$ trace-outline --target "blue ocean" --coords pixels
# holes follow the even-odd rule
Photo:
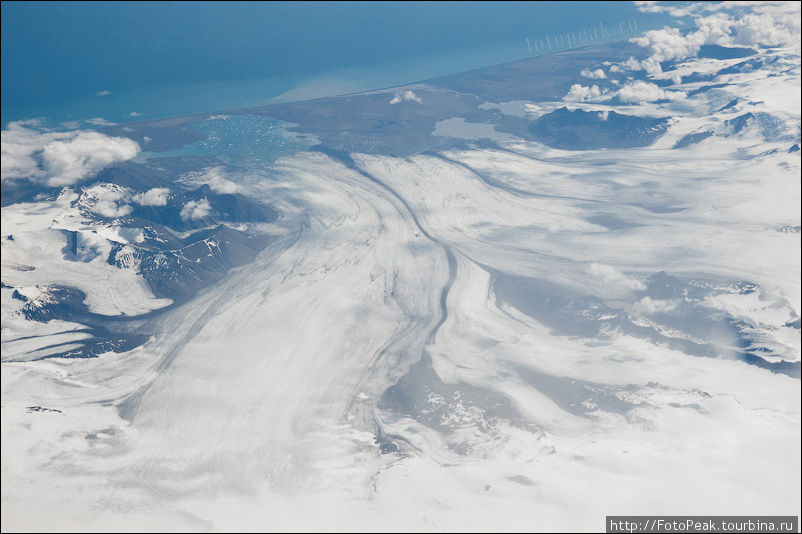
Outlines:
[[[622,39],[667,21],[667,15],[640,12],[629,2],[603,6],[595,2],[387,3],[335,2],[256,3],[248,2],[113,2],[2,2],[2,123],[41,117],[53,124],[67,123],[78,128],[85,121],[121,123],[349,93],[398,85],[519,59],[583,44],[570,38],[600,27],[595,39]]]

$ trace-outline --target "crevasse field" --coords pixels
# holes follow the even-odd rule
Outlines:
[[[662,6],[643,2],[642,10],[675,10],[695,28],[651,30],[625,41],[605,42],[385,90],[119,125],[96,121],[77,130],[35,119],[4,124],[2,142],[2,529],[9,530],[599,530],[605,515],[800,515],[800,4]]]

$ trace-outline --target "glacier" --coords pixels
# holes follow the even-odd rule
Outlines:
[[[595,45],[385,90],[100,128],[95,135],[109,150],[102,162],[66,156],[83,134],[57,134],[40,123],[17,123],[3,131],[2,274],[2,530],[559,530],[598,530],[604,514],[796,514],[800,512],[800,53],[799,44],[773,47],[735,43],[663,62],[649,72],[647,51],[638,42]],[[594,92],[573,90],[588,83],[581,71],[607,71]]]

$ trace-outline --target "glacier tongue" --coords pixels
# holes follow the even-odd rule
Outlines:
[[[215,142],[196,140],[190,117],[165,126],[142,122],[131,135],[153,137],[169,155],[113,166],[89,182],[54,191],[19,185],[22,200],[3,206],[2,314],[3,525],[63,529],[330,530],[596,530],[607,514],[786,514],[800,510],[800,159],[786,147],[800,135],[798,101],[755,101],[753,94],[798,93],[800,76],[786,61],[799,51],[780,48],[756,52],[756,60],[692,58],[650,78],[688,97],[642,102],[580,101],[572,111],[537,87],[538,103],[522,101],[526,86],[507,90],[511,102],[480,102],[505,90],[497,78],[511,71],[533,85],[543,73],[523,62],[394,90],[210,116],[199,122]],[[180,153],[186,136],[210,154]],[[268,113],[304,119],[276,128]],[[748,65],[773,69],[771,85]],[[581,54],[574,50],[561,59],[573,70]],[[259,145],[263,126],[274,146]],[[478,94],[455,91],[474,83]]]

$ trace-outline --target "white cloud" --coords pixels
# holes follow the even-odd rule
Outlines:
[[[211,207],[207,199],[202,199],[198,201],[188,201],[182,208],[180,215],[184,221],[201,219],[207,217],[212,211]]]
[[[70,139],[53,141],[45,145],[42,149],[42,161],[50,185],[66,185],[98,172],[112,163],[133,158],[140,151],[138,146],[133,140],[106,136],[96,132],[81,132]]]
[[[143,115],[139,112],[133,111],[128,114],[129,117],[138,117]]]
[[[408,91],[399,92],[395,93],[394,97],[390,100],[390,104],[395,104],[399,103],[403,101],[413,101],[418,103],[422,103],[422,99],[416,95],[413,91],[407,90]]]
[[[241,191],[241,187],[234,182],[225,178],[225,170],[220,166],[207,168],[201,171],[197,171],[188,173],[183,176],[183,181],[196,185],[207,184],[215,192],[221,194],[234,194]]]
[[[645,32],[642,36],[629,39],[634,43],[650,49],[649,65],[623,64],[632,70],[645,70],[658,73],[659,62],[696,57],[702,45],[713,44],[724,46],[771,47],[791,45],[800,46],[800,4],[796,2],[723,2],[718,4],[691,4],[680,9],[653,3],[639,3],[640,11],[667,12],[676,16],[693,16],[697,30],[682,33],[679,29],[667,27]],[[702,16],[703,11],[719,11],[707,16]],[[727,10],[736,10],[728,14]]]
[[[144,206],[166,206],[168,197],[170,191],[169,188],[153,188],[145,192],[139,194],[134,197],[133,201]]]
[[[131,213],[132,207],[126,204],[119,204],[115,201],[118,199],[111,197],[113,198],[105,198],[100,200],[93,206],[92,211],[105,217],[112,218],[122,217]]]
[[[673,5],[655,1],[635,1],[634,3],[640,12],[655,13],[666,13],[674,17],[684,17],[692,15],[695,12],[701,11],[704,7],[702,4],[693,4],[682,6]]]
[[[131,213],[132,207],[126,203],[129,198],[129,194],[127,190],[113,184],[97,184],[83,190],[82,204],[88,205],[90,211],[104,217],[113,218],[122,217]]]
[[[800,40],[800,25],[799,2],[788,2],[796,6],[796,13],[774,12],[768,11],[761,14],[749,14],[734,22],[731,27],[733,34],[731,44],[739,44],[748,46],[759,45],[771,47],[796,44],[798,47]]]
[[[632,56],[625,61],[620,64],[620,69],[633,70],[643,70],[643,67],[640,61],[639,61]]]
[[[642,290],[646,289],[646,285],[642,281],[626,276],[613,267],[609,265],[597,263],[592,263],[588,268],[588,274],[610,286],[625,290]]]
[[[609,94],[606,90],[602,90],[596,85],[589,87],[583,86],[580,84],[573,84],[569,91],[563,98],[564,101],[569,102],[575,102],[594,101],[605,97]]]
[[[65,129],[69,130],[73,130],[81,128],[82,122],[83,121],[77,120],[75,121],[68,121],[60,123],[60,126]]]
[[[656,313],[669,313],[675,310],[678,306],[678,302],[674,300],[669,300],[653,299],[647,296],[634,303],[633,310],[641,314],[650,315]]]
[[[94,131],[68,131],[56,132],[28,127],[29,123],[12,122],[2,131],[1,138],[2,154],[0,172],[1,180],[27,179],[46,183],[51,186],[59,186],[68,185],[95,174],[109,165],[130,159],[136,156],[140,150],[139,145],[130,139],[105,135]]]
[[[629,39],[630,41],[642,47],[649,47],[651,50],[651,58],[659,62],[692,56],[696,55],[701,47],[706,41],[706,34],[698,31],[683,35],[678,28],[671,28],[667,27],[659,30],[652,30],[645,32],[643,36]]]
[[[231,181],[226,179],[220,174],[215,174],[209,178],[208,184],[214,192],[222,194],[233,194],[238,193],[241,189],[239,185]]]
[[[97,126],[113,126],[117,124],[100,117],[93,118],[87,119],[86,118],[85,122],[92,125]]]
[[[618,96],[622,102],[651,102],[659,100],[673,100],[671,101],[681,100],[686,98],[686,94],[681,91],[666,91],[653,83],[637,80],[623,86],[618,92]]]
[[[10,123],[9,126],[13,124],[25,127],[38,128],[44,128],[44,118],[34,118],[21,120]]]
[[[101,90],[96,93],[96,96],[106,96],[111,94],[111,91],[105,90]]]
[[[593,70],[585,69],[581,71],[581,75],[588,78],[595,79],[606,79],[606,75],[603,69],[599,68],[600,69]]]

